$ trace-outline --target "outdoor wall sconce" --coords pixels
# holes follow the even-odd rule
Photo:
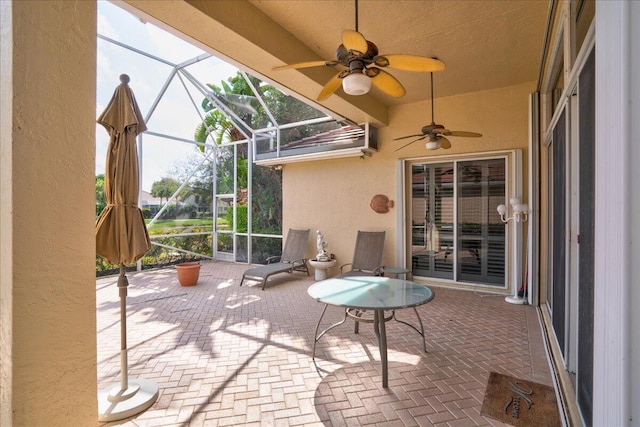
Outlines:
[[[529,208],[527,204],[521,204],[520,198],[514,197],[510,199],[510,204],[512,208],[513,216],[505,218],[505,215],[507,215],[507,207],[503,204],[497,205],[497,211],[499,214],[502,222],[506,224],[509,220],[513,220],[516,222],[527,222],[528,216]]]

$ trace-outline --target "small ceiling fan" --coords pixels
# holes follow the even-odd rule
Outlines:
[[[433,73],[430,73],[431,85],[431,123],[421,128],[421,134],[410,135],[397,138],[393,141],[411,138],[418,138],[395,150],[396,152],[415,142],[428,138],[428,141],[425,146],[427,150],[435,150],[440,148],[447,149],[451,148],[451,142],[444,136],[471,137],[481,137],[482,134],[473,132],[461,131],[454,131],[446,129],[443,125],[435,123],[434,118],[433,76]]]
[[[379,55],[377,46],[373,42],[366,40],[364,36],[358,32],[358,0],[355,0],[355,30],[343,30],[341,43],[336,51],[336,60],[322,61],[313,61],[274,67],[273,70],[299,69],[320,66],[337,66],[346,67],[325,84],[317,98],[318,102],[325,100],[341,86],[348,95],[362,95],[368,93],[372,84],[383,92],[393,97],[400,98],[406,94],[405,88],[394,76],[381,68],[388,68],[409,71],[428,72],[441,71],[445,69],[445,64],[437,59],[407,54],[399,54]]]

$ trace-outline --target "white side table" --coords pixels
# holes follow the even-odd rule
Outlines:
[[[337,260],[333,259],[328,261],[307,260],[310,265],[314,267],[315,273],[315,281],[325,280],[328,275],[328,270],[336,265]]]

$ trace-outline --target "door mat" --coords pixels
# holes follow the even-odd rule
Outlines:
[[[493,372],[491,372],[485,393],[481,411],[481,415],[490,417],[514,426],[557,427],[561,426],[555,392],[552,387]]]

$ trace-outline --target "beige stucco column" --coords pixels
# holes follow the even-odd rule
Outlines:
[[[95,257],[94,221],[95,215],[95,165],[96,5],[94,1],[50,1],[0,1],[1,36],[0,55],[2,70],[0,81],[0,311],[1,328],[0,365],[0,425],[5,426],[97,426]]]

